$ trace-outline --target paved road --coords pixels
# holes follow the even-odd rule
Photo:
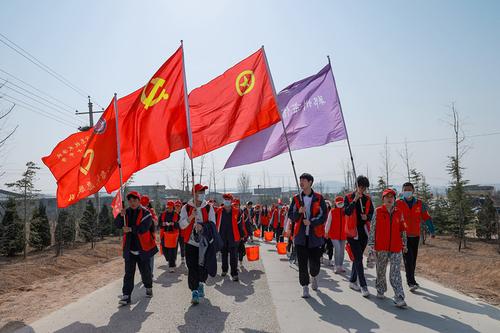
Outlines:
[[[144,298],[144,288],[138,286],[133,294],[134,303],[129,307],[117,307],[117,296],[121,289],[121,281],[115,281],[100,289],[17,332],[56,332],[60,333],[79,332],[254,332],[461,332],[500,332],[500,309],[458,293],[425,279],[419,279],[422,287],[418,293],[412,294],[406,291],[409,308],[404,310],[396,308],[390,299],[380,300],[373,297],[364,300],[358,292],[350,290],[345,276],[334,275],[330,267],[323,267],[320,276],[320,291],[311,293],[312,297],[307,300],[301,299],[297,268],[290,265],[284,256],[279,256],[272,244],[261,244],[261,262],[246,263],[240,276],[241,282],[235,283],[226,278],[217,277],[209,280],[206,290],[207,298],[200,305],[193,307],[189,304],[190,297],[184,272],[168,273],[164,262],[158,256],[154,289],[156,295],[151,299]],[[374,293],[374,270],[368,270],[369,290]],[[390,289],[386,296],[393,296]]]

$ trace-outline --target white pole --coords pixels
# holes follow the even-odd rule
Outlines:
[[[115,120],[116,129],[117,149],[117,162],[119,171],[120,187],[119,192],[120,190],[120,194],[122,201],[122,209],[124,206],[123,185],[123,179],[121,163],[121,154],[119,128],[119,115],[117,101],[117,95],[115,92],[114,96],[114,100]],[[125,224],[127,226],[126,216],[124,216]]]

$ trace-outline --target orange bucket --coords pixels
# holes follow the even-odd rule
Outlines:
[[[265,231],[264,233],[264,237],[265,241],[270,242],[274,237],[274,232],[270,231]]]
[[[258,238],[261,237],[261,231],[260,229],[256,229],[253,234],[254,234],[254,236]]]
[[[176,248],[177,246],[179,234],[178,232],[168,232],[164,233],[164,244],[165,248]]]
[[[283,255],[285,255],[287,252],[287,243],[283,242],[278,242],[276,245],[278,254]]]
[[[250,247],[246,247],[246,256],[248,261],[255,261],[259,260],[259,246],[248,246]]]

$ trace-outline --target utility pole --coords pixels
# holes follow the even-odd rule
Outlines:
[[[104,108],[100,111],[93,111],[93,103],[91,102],[91,98],[92,97],[88,96],[88,112],[78,112],[78,110],[74,113],[77,115],[88,114],[89,116],[89,126],[88,128],[84,127],[79,127],[79,131],[84,131],[94,126],[93,114],[96,113],[104,113]],[[94,196],[95,197],[96,209],[96,230],[94,231],[98,231],[98,224],[100,209],[100,207],[99,192],[96,192]],[[94,246],[93,242],[92,244],[92,248]]]

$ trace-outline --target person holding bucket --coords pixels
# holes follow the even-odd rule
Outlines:
[[[364,274],[363,259],[363,253],[367,245],[368,239],[370,221],[373,215],[374,209],[370,197],[365,193],[370,185],[368,178],[361,175],[356,178],[356,190],[352,193],[348,194],[344,199],[345,206],[346,232],[347,241],[354,258],[352,266],[350,281],[350,288],[357,291],[361,291],[363,297],[369,297],[369,292]]]
[[[277,204],[271,213],[271,218],[270,223],[272,226],[275,233],[275,238],[276,242],[278,242],[282,241],[283,234],[286,214],[285,216],[285,209],[281,200],[282,199],[279,199]]]
[[[162,249],[163,254],[169,266],[171,273],[175,272],[177,252],[177,247],[180,230],[179,223],[179,214],[174,211],[175,204],[173,201],[169,200],[166,205],[166,209],[160,216],[160,237]]]
[[[216,218],[219,234],[223,242],[223,246],[221,251],[222,271],[221,276],[226,277],[230,265],[230,273],[233,281],[239,281],[238,274],[238,250],[243,233],[243,227],[241,221],[241,214],[239,208],[233,206],[232,203],[233,198],[231,194],[228,193],[223,195],[223,207],[216,213]],[[229,266],[228,264],[228,255],[229,256]]]
[[[148,195],[142,195],[140,201],[141,205],[145,208],[151,213],[152,221],[153,223],[151,224],[150,231],[155,242],[156,242],[156,232],[158,225],[158,218],[154,208]],[[150,267],[152,278],[154,274],[154,257],[153,255],[150,259]]]
[[[182,207],[180,215],[180,220],[179,224],[182,231],[182,235],[185,243],[186,262],[188,270],[188,284],[189,288],[192,292],[192,296],[191,303],[194,305],[199,304],[199,299],[205,297],[204,284],[208,276],[207,268],[199,265],[199,249],[201,236],[200,235],[203,229],[203,224],[213,223],[215,227],[215,215],[213,207],[205,200],[205,192],[208,187],[200,184],[196,184],[193,189],[194,200],[192,199]]]
[[[334,271],[337,274],[344,273],[345,271],[344,267],[343,267],[346,237],[345,228],[345,221],[344,198],[338,195],[335,199],[335,205],[329,212],[325,228],[325,233],[328,245],[327,246],[328,257],[332,266],[335,266]],[[335,259],[332,261],[333,253],[335,251]]]
[[[324,234],[327,208],[323,196],[319,193],[313,191],[312,187],[314,180],[313,176],[307,173],[300,175],[300,185],[302,192],[294,196],[291,203],[288,216],[292,221],[295,221],[294,234],[294,243],[297,255],[299,270],[299,281],[303,289],[302,297],[306,298],[310,297],[309,291],[310,277],[312,277],[312,289],[317,291],[318,287],[317,276],[319,273],[321,264],[320,259],[322,255],[322,247],[324,240]]]
[[[260,217],[261,225],[261,238],[264,238],[264,233],[265,231],[269,231],[269,214],[268,207],[267,205],[263,205],[261,211]]]

